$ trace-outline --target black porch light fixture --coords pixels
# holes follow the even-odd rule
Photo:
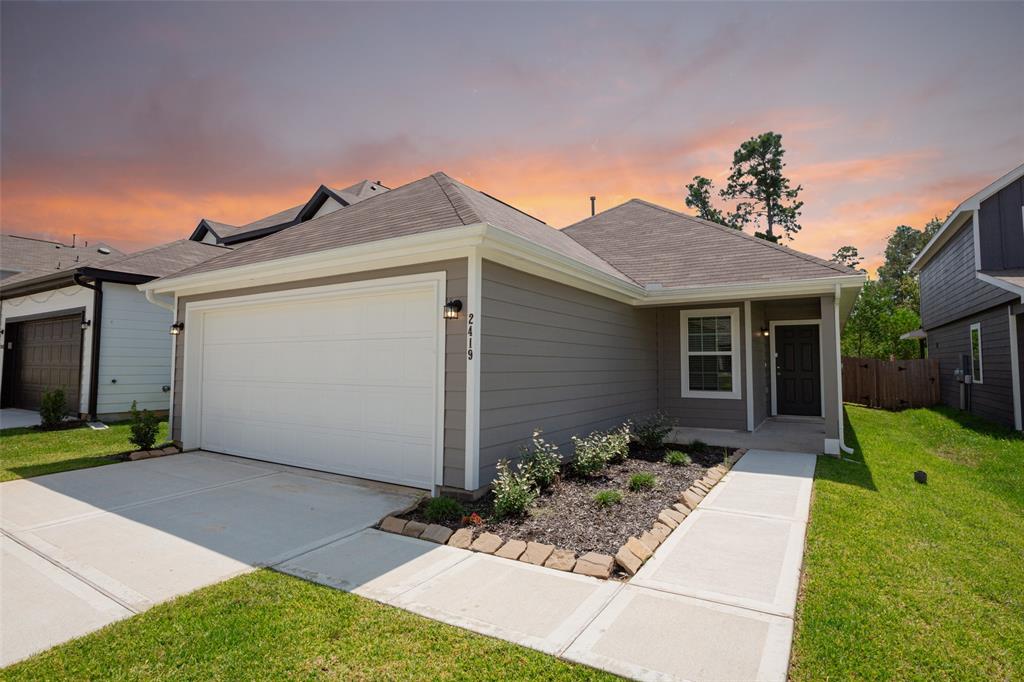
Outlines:
[[[760,334],[765,337],[767,337],[770,335],[770,331],[768,327],[762,327],[760,330]]]
[[[447,320],[458,319],[462,310],[463,305],[461,300],[457,299],[447,301],[443,308],[443,318]]]
[[[87,330],[91,325],[91,320],[83,320],[81,323],[81,329],[83,330]]]
[[[172,324],[169,329],[169,333],[174,336],[179,335],[184,328],[184,323],[179,321]]]

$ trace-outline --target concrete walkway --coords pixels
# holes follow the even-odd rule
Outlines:
[[[752,449],[741,459],[629,583],[602,581],[368,529],[282,563],[277,569],[465,628],[633,678],[647,680],[784,680],[787,674],[799,575],[816,456]]]
[[[0,410],[0,429],[17,428],[21,428],[39,425],[41,421],[39,413],[34,411],[16,408],[4,408]]]

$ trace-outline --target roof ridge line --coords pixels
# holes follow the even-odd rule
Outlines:
[[[734,234],[743,238],[753,241],[813,263],[824,266],[844,274],[855,274],[844,267],[821,258],[792,249],[746,233],[741,229],[733,228],[674,210],[643,199],[633,198],[629,202],[637,202],[647,206],[670,214],[689,219],[704,225],[716,228],[726,233]]]
[[[455,184],[454,180],[441,171],[432,173],[430,177],[435,180],[449,202],[457,216],[463,225],[468,225],[485,222],[482,217],[476,213],[468,203],[467,199],[463,196],[460,188]],[[453,192],[457,194],[468,211],[476,219],[469,222],[466,221],[456,204],[449,189]],[[440,182],[443,177],[447,182]]]

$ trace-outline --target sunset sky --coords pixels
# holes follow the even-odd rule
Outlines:
[[[803,232],[791,245],[826,258],[841,244],[857,245],[871,267],[878,265],[888,232],[901,222],[919,227],[1024,160],[1024,3],[799,4],[378,4],[2,3],[2,228],[5,233],[105,241],[128,251],[189,235],[201,216],[238,225],[306,200],[320,183],[341,187],[367,177],[395,187],[439,169],[561,228],[589,214],[589,195],[597,194],[599,210],[637,196],[684,211],[684,185],[697,173],[723,182],[734,150],[745,138],[768,129],[783,133],[790,179],[804,186]]]

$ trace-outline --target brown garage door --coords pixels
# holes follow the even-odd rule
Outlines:
[[[39,409],[43,392],[62,388],[66,397],[66,404],[72,413],[78,413],[81,359],[82,318],[80,314],[28,321],[17,324],[17,339],[15,343],[13,406],[33,410]]]

